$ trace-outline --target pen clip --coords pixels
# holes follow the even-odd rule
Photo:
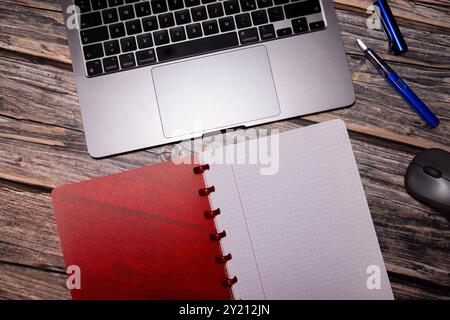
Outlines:
[[[404,39],[386,0],[377,0],[373,2],[375,12],[380,20],[382,28],[388,40],[388,47],[389,51],[397,55],[405,53],[408,51],[407,45]]]
[[[376,0],[374,3],[374,9],[376,14],[380,21],[382,29],[388,40],[388,48],[391,53],[392,49],[393,43],[392,39],[392,36],[387,27],[386,28],[386,23],[383,15],[381,15],[380,9],[378,5]]]

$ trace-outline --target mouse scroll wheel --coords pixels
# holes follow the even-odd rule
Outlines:
[[[423,166],[423,171],[429,175],[435,178],[440,178],[442,174],[441,173],[440,171],[434,168],[429,166],[425,166],[424,168]]]

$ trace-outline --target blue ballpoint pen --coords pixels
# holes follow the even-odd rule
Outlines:
[[[423,120],[431,127],[435,127],[439,124],[439,120],[425,104],[420,99],[387,64],[387,63],[378,56],[375,51],[369,48],[359,39],[357,39],[357,43],[361,48],[365,56],[375,67],[385,79],[410,106],[414,110],[418,113]]]

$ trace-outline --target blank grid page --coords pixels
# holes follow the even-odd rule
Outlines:
[[[212,165],[205,177],[207,184],[216,186],[216,191],[210,198],[212,206],[221,208],[222,214],[215,220],[219,231],[226,230],[227,235],[221,242],[224,253],[231,252],[233,259],[226,264],[230,276],[237,275],[238,283],[232,288],[235,299],[393,299],[389,282],[346,129],[343,121],[335,120],[280,134],[279,172],[274,175],[261,175],[259,165]],[[381,289],[367,289],[367,268],[372,265],[380,267]]]

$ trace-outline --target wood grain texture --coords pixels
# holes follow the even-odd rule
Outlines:
[[[70,63],[70,55],[68,51],[68,44],[65,35],[63,17],[61,12],[39,9],[32,7],[26,7],[19,5],[0,1],[0,28],[2,31],[0,37],[0,48],[16,51],[53,60]]]
[[[366,26],[368,0],[337,0],[336,4],[343,40],[358,99],[353,107],[295,119],[265,125],[260,127],[286,130],[321,121],[338,118],[344,119],[351,132],[351,140],[395,296],[401,299],[450,299],[450,224],[442,215],[419,203],[406,194],[403,185],[403,175],[407,164],[420,149],[436,146],[450,151],[450,18],[450,2],[442,0],[414,1],[390,0],[410,49],[406,56],[392,56],[386,52],[387,44],[382,30],[368,30]],[[56,186],[159,162],[167,158],[173,145],[163,146],[98,160],[90,158],[86,150],[74,80],[71,72],[70,57],[58,0],[0,0],[0,299],[66,299],[70,296],[64,285],[64,266],[50,200],[50,190]],[[355,44],[356,36],[377,50],[439,116],[442,124],[436,129],[427,129],[410,109],[391,89],[364,58]]]

